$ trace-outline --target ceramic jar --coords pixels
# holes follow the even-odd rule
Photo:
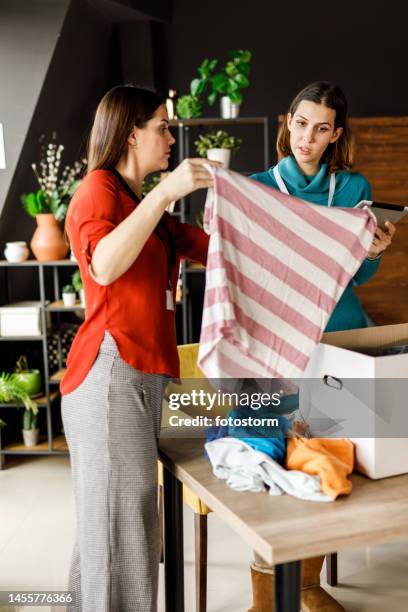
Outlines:
[[[51,212],[46,214],[38,214],[36,217],[37,227],[34,233],[30,246],[37,260],[42,261],[48,261],[64,259],[68,252],[69,246],[65,241],[59,223]]]
[[[29,255],[29,250],[25,241],[17,241],[15,242],[7,242],[6,247],[4,251],[5,258],[11,263],[16,263],[25,261]]]

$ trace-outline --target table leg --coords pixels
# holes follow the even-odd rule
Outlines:
[[[275,565],[275,606],[276,612],[299,612],[300,608],[300,594],[301,572],[301,566],[300,561],[296,561]]]
[[[164,555],[165,577],[165,606],[166,612],[184,612],[184,562],[183,539],[183,517],[182,494],[182,483],[164,466],[163,476],[164,500]]]

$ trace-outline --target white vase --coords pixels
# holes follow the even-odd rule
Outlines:
[[[11,263],[17,263],[25,261],[29,255],[29,250],[25,241],[17,241],[15,242],[7,242],[5,247],[4,254],[7,260]]]
[[[24,442],[25,446],[29,446],[30,447],[35,446],[38,444],[39,438],[39,430],[38,428],[36,429],[26,430],[22,430]]]
[[[223,148],[211,148],[213,149],[208,149],[207,154],[207,159],[214,161],[222,162],[224,168],[229,168],[230,161],[231,155],[231,150]]]
[[[76,298],[76,293],[63,293],[62,295],[64,306],[68,307],[72,307],[75,306]]]
[[[229,119],[238,118],[239,114],[240,105],[232,102],[228,96],[222,96],[220,103],[220,110],[221,118]]]

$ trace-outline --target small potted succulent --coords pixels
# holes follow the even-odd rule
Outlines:
[[[218,130],[218,131],[201,134],[195,142],[198,154],[202,157],[207,157],[208,159],[221,162],[225,168],[229,168],[231,153],[235,153],[239,150],[243,140],[229,135],[226,131]]]
[[[80,297],[80,301],[82,306],[85,307],[85,296],[81,275],[79,270],[80,269],[76,270],[72,276],[72,285],[74,289],[78,293]]]
[[[69,285],[65,285],[62,289],[62,295],[64,306],[68,307],[72,307],[75,306],[76,298],[76,292],[72,284],[67,284]]]
[[[15,373],[9,373],[3,372],[0,376],[0,403],[14,403],[24,405],[23,422],[23,437],[25,446],[34,446],[38,444],[39,436],[39,430],[37,426],[38,412],[38,405],[32,400],[20,381],[18,379]]]

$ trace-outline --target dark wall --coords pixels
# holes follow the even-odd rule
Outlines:
[[[102,95],[111,87],[124,81],[136,81],[150,87],[155,86],[154,66],[150,20],[139,13],[114,2],[102,1],[71,0],[50,64],[21,149],[19,160],[6,197],[0,223],[0,250],[2,251],[6,241],[19,240],[30,241],[36,222],[26,214],[20,203],[20,195],[38,187],[30,165],[39,161],[41,150],[40,139],[43,134],[47,143],[55,131],[58,141],[64,145],[63,164],[71,164],[85,155],[86,142],[95,108]],[[22,41],[15,41],[16,46]],[[31,52],[27,47],[26,54]]]
[[[223,61],[229,50],[248,49],[252,51],[251,87],[244,94],[242,114],[246,116],[268,114],[271,126],[271,148],[273,152],[277,114],[286,111],[291,99],[302,86],[313,80],[322,79],[335,81],[343,88],[349,100],[352,116],[403,115],[408,114],[408,87],[406,77],[406,26],[408,19],[408,5],[375,0],[345,1],[333,4],[319,0],[311,2],[273,2],[269,0],[235,3],[210,0],[201,3],[188,0],[175,0],[171,25],[165,27],[165,60],[167,68],[167,86],[175,88],[181,93],[186,93],[198,66],[204,57],[216,57]],[[218,107],[207,115],[218,114]]]

